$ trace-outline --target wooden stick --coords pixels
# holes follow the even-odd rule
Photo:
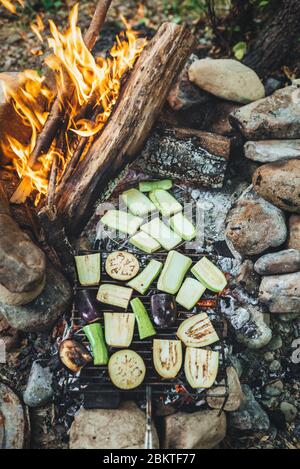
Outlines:
[[[80,162],[68,181],[63,191],[57,192],[57,206],[58,212],[70,230],[78,231],[89,216],[89,210],[96,199],[109,181],[113,178],[129,163],[136,157],[160,112],[173,81],[182,68],[190,53],[194,42],[194,38],[187,28],[171,23],[166,23],[161,26],[156,34],[143,51],[122,91],[118,102],[112,115],[100,135],[96,138],[84,159]]]
[[[63,103],[65,103],[74,92],[74,87],[72,86],[66,86],[66,90],[62,94],[62,96],[56,98],[53,103],[52,107],[46,122],[42,131],[39,135],[34,149],[28,161],[29,168],[31,168],[37,163],[39,156],[48,152],[59,128],[64,118],[65,111]],[[84,37],[84,41],[88,49],[92,51],[100,31],[104,23],[106,15],[112,0],[99,0],[97,4],[95,12],[89,27]],[[31,191],[30,182],[26,176],[21,182],[11,199],[11,203],[24,203]]]

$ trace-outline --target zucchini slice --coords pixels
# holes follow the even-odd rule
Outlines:
[[[124,281],[129,280],[136,276],[139,270],[139,263],[136,257],[132,254],[125,251],[116,251],[108,255],[105,265],[106,273],[112,278],[118,280]]]
[[[148,181],[143,181],[139,183],[139,190],[142,192],[151,192],[155,190],[161,189],[164,190],[168,190],[172,188],[173,184],[172,180],[168,179],[164,179],[166,180]]]
[[[110,378],[113,384],[118,388],[123,390],[127,390],[134,389],[141,385],[143,381],[145,376],[146,370],[145,364],[142,357],[135,352],[131,350],[122,350],[113,354],[110,358],[108,365],[108,370]]]
[[[182,205],[167,191],[159,189],[149,193],[149,197],[150,199],[164,217],[169,217],[183,210]]]
[[[199,349],[187,347],[186,351],[185,360],[185,366],[184,364],[186,378],[189,384],[193,389],[200,388],[209,388],[213,386],[217,377],[219,365],[219,353],[209,350]]]
[[[193,347],[198,348],[208,346],[220,340],[207,314],[205,313],[200,313],[189,318],[182,322],[177,331],[177,335],[180,340],[188,347]]]
[[[108,210],[106,214],[101,218],[101,223],[107,226],[112,229],[127,234],[131,236],[135,234],[143,223],[143,219],[141,217],[137,217],[129,213],[123,211],[115,210]]]
[[[105,340],[107,344],[112,347],[121,348],[128,348],[132,341],[134,332],[135,318],[134,314],[130,313],[104,313],[104,318]]]
[[[91,286],[96,285],[100,283],[101,271],[101,262],[100,253],[94,253],[96,254],[83,255],[75,256],[75,260],[78,276],[79,283],[83,286]]]
[[[137,216],[144,217],[147,213],[155,211],[156,209],[155,205],[150,201],[148,197],[136,189],[130,189],[123,193],[121,197],[125,204],[132,214]]]
[[[155,252],[161,248],[161,246],[158,241],[157,241],[149,235],[146,233],[141,231],[139,232],[129,239],[129,243],[130,243],[139,249],[145,252],[150,254],[154,252]]]
[[[203,257],[191,270],[194,276],[204,285],[210,290],[214,292],[219,292],[223,291],[227,284],[227,280],[225,276],[221,270],[216,266],[207,258]]]
[[[188,310],[191,310],[197,303],[205,291],[206,287],[195,279],[191,278],[186,278],[179,291],[176,298],[176,302]]]
[[[175,378],[178,374],[181,368],[182,364],[182,345],[180,341],[176,340],[162,340],[154,339],[153,344],[153,361],[155,369],[159,375],[163,378],[170,379]]]
[[[171,218],[169,220],[169,224],[172,229],[183,239],[187,241],[190,241],[196,237],[197,232],[195,227],[187,217],[181,212],[176,214]]]
[[[136,277],[127,284],[130,287],[137,291],[143,295],[147,292],[153,282],[162,270],[163,264],[153,258],[143,271]]]
[[[188,257],[182,254],[175,251],[170,251],[167,257],[165,265],[161,274],[159,278],[157,288],[162,291],[168,293],[173,294],[177,293],[180,288],[186,273],[192,264],[192,260]]]
[[[97,300],[102,303],[111,305],[126,309],[128,308],[129,302],[131,298],[133,291],[131,288],[127,288],[122,286],[107,284],[102,284],[99,289],[97,295]]]
[[[158,218],[156,218],[141,226],[141,230],[149,235],[159,242],[164,249],[168,251],[172,249],[178,245],[182,240],[180,236],[175,233],[164,223]]]

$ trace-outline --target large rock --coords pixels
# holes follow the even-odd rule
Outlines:
[[[269,97],[255,102],[241,108],[233,113],[229,118],[231,124],[241,132],[248,140],[281,139],[300,139],[300,122],[299,89],[295,86],[291,86],[279,90]]]
[[[277,247],[281,245],[285,242],[287,235],[287,230],[285,222],[285,217],[283,212],[266,201],[253,192],[248,190],[233,206],[227,215],[225,223],[226,229],[225,233],[227,238],[238,252],[245,256],[257,255],[272,247]]]
[[[293,249],[300,249],[300,215],[292,215],[289,220],[289,229],[288,244],[288,248]]]
[[[264,163],[270,163],[289,159],[300,158],[300,140],[266,140],[264,141],[248,141],[244,147],[245,155],[248,159],[259,162]]]
[[[254,71],[248,67],[235,60],[229,59],[222,59],[214,60],[209,58],[196,61],[189,67],[189,79],[202,89],[220,98],[239,103],[245,104],[253,102],[265,97],[265,92],[264,87],[260,80]]]
[[[243,401],[239,410],[229,415],[228,425],[230,430],[238,431],[255,432],[264,432],[268,431],[270,426],[270,422],[267,414],[256,400],[249,386],[243,385],[242,387],[245,397]]]
[[[271,313],[300,313],[300,272],[294,273],[283,275],[278,275],[263,277],[260,287],[259,296],[260,301],[267,305]]]
[[[239,379],[238,375],[234,367],[231,366],[226,369],[228,384],[228,397],[226,402],[224,408],[223,408],[225,397],[215,397],[226,393],[225,381],[220,382],[221,386],[211,388],[208,392],[207,402],[210,407],[214,409],[223,409],[224,411],[231,412],[238,410],[240,406],[243,399],[243,393]]]
[[[224,412],[221,413],[217,410],[207,410],[189,414],[181,412],[165,417],[165,432],[164,449],[187,449],[191,450],[198,449],[213,449],[225,438],[227,425],[226,424],[226,417]]]
[[[249,319],[236,332],[237,341],[252,350],[258,350],[266,346],[271,341],[272,337],[272,331],[266,321],[266,317],[261,310],[257,307],[250,305],[244,305],[243,309],[247,311],[249,315]]]
[[[23,449],[25,446],[27,438],[28,426],[28,422],[21,403],[19,399],[13,391],[7,386],[0,382],[0,421],[2,418],[2,435],[3,441],[0,449]]]
[[[23,399],[26,405],[30,407],[37,407],[41,406],[45,404],[52,398],[53,394],[53,386],[52,388],[53,374],[48,366],[43,366],[40,362],[35,361],[32,365],[26,389],[23,395]]]
[[[207,103],[210,99],[210,95],[204,91],[200,89],[189,80],[188,72],[190,65],[199,59],[195,54],[192,54],[186,64],[170,91],[167,99],[170,106],[173,110],[177,111],[181,110],[185,110],[193,106]]]
[[[300,250],[290,249],[274,253],[264,255],[256,261],[255,266],[255,271],[260,275],[271,275],[291,273],[295,272],[300,271]]]
[[[48,264],[46,274],[46,285],[41,295],[29,304],[21,306],[13,306],[0,303],[0,313],[2,313],[13,328],[27,332],[34,332],[46,330],[53,326],[56,321],[67,311],[70,306],[72,295],[72,291],[70,286],[64,276],[51,265]]]
[[[263,165],[258,168],[253,175],[253,186],[255,191],[262,197],[283,210],[294,213],[300,213],[300,159],[292,159],[285,161]]]
[[[140,449],[144,449],[146,424],[145,419],[145,415],[134,402],[124,402],[119,409],[109,409],[86,410],[82,408],[78,411],[76,415],[70,431],[70,449],[113,449],[117,450]],[[153,448],[158,450],[159,446],[158,436],[155,428],[153,425]]]

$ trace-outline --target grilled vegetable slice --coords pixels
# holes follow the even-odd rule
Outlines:
[[[89,286],[96,285],[100,283],[100,278],[101,274],[100,270],[101,264],[100,253],[95,253],[95,254],[75,256],[75,260],[78,276],[79,281],[81,285],[85,286]]]
[[[183,210],[182,205],[167,191],[159,189],[149,193],[149,197],[150,199],[164,217],[168,217],[177,213]]]
[[[136,276],[139,270],[139,263],[136,257],[132,254],[125,251],[116,251],[108,255],[105,265],[106,273],[112,278],[118,280],[124,281],[129,280]]]
[[[176,300],[179,304],[188,310],[190,310],[194,307],[201,297],[205,291],[206,287],[198,281],[192,278],[186,278],[179,291],[177,295]]]
[[[139,183],[139,190],[142,192],[151,192],[160,189],[164,190],[168,190],[172,188],[173,184],[172,180],[168,179],[164,179],[166,180],[148,181],[143,181]]]
[[[72,339],[68,339],[61,342],[59,349],[59,353],[60,359],[65,366],[71,371],[75,373],[79,372],[83,367],[92,361],[92,357],[86,348],[80,343]]]
[[[191,317],[186,320],[182,323],[178,329],[177,334],[178,338],[188,347],[204,347],[217,342],[219,338],[207,314],[205,313],[201,313]]]
[[[102,326],[98,323],[94,323],[86,326],[83,329],[84,332],[89,341],[91,347],[94,360],[94,366],[102,365],[106,365],[108,362],[108,353],[104,338]]]
[[[162,291],[172,294],[177,293],[183,281],[185,275],[188,270],[192,264],[192,260],[188,257],[181,254],[175,251],[170,251],[167,257],[166,262],[159,278],[157,288]]]
[[[175,299],[172,295],[166,294],[156,294],[151,297],[151,313],[154,323],[160,327],[169,327],[173,325],[176,321],[177,317],[177,309]]]
[[[155,339],[153,342],[153,360],[154,366],[158,374],[163,378],[170,379],[175,378],[178,374],[181,368],[182,364],[182,345],[180,341],[174,340],[159,340]]]
[[[221,270],[213,264],[210,260],[205,257],[203,257],[191,270],[194,276],[204,285],[210,290],[214,292],[219,292],[223,290],[227,285],[227,281],[225,276]]]
[[[104,313],[104,320],[105,340],[108,345],[114,347],[125,348],[129,347],[132,341],[134,332],[135,318],[134,314],[130,313]]]
[[[145,376],[146,370],[145,364],[141,356],[135,352],[131,350],[122,350],[113,354],[110,358],[108,366],[108,370],[110,378],[113,384],[120,389],[127,390],[134,389],[141,385],[143,381]]]
[[[75,304],[81,316],[84,321],[89,322],[93,321],[99,317],[99,316],[96,309],[95,300],[92,296],[90,290],[79,290],[76,295]]]
[[[192,388],[208,388],[212,387],[217,377],[219,364],[219,353],[213,351],[201,349],[192,348],[188,347],[186,350],[185,361],[185,374],[188,382]]]
[[[162,263],[156,260],[152,259],[146,267],[139,275],[129,282],[127,285],[137,291],[143,295],[147,292],[149,288],[162,269],[163,265]]]
[[[138,324],[139,335],[141,340],[156,335],[156,332],[150,319],[146,309],[143,304],[139,298],[134,298],[130,303]]]
[[[106,214],[101,218],[101,222],[105,225],[112,229],[119,231],[123,233],[131,235],[131,236],[135,234],[143,222],[143,219],[135,216],[129,213],[123,211],[113,210],[108,210]]]
[[[180,243],[183,240],[158,218],[156,218],[141,226],[141,230],[146,233],[152,237],[161,244],[162,247],[168,251],[172,249]]]
[[[169,220],[170,227],[183,239],[187,241],[190,241],[196,237],[197,232],[195,227],[187,217],[181,212],[176,214],[171,218]]]
[[[158,241],[157,241],[149,235],[148,234],[141,231],[129,239],[130,243],[139,249],[147,253],[152,253],[160,249],[162,247],[161,246]]]
[[[156,209],[155,205],[150,201],[148,197],[136,189],[130,189],[122,194],[122,199],[127,207],[133,215],[144,217],[147,213],[155,211]]]
[[[130,300],[133,292],[132,288],[128,288],[116,285],[106,284],[100,285],[97,295],[97,300],[102,303],[122,308],[127,309]]]

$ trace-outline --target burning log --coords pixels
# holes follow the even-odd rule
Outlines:
[[[46,154],[49,150],[54,139],[60,127],[61,126],[65,127],[65,120],[67,119],[65,106],[74,92],[75,88],[68,78],[66,78],[65,88],[62,93],[58,95],[54,101],[46,122],[42,131],[38,136],[35,147],[28,161],[29,168],[32,168],[37,163],[38,159],[42,154]],[[95,12],[89,27],[85,35],[84,40],[86,47],[91,51],[93,48],[105,20],[106,15],[112,0],[99,0],[97,4]],[[27,176],[22,181],[13,195],[11,199],[11,203],[24,203],[31,191],[31,185]]]
[[[194,40],[190,32],[184,27],[169,23],[165,23],[160,28],[155,36],[142,53],[122,92],[113,114],[102,132],[92,145],[84,159],[80,162],[76,169],[69,179],[63,191],[58,191],[56,199],[57,200],[58,214],[62,216],[69,229],[78,231],[88,216],[88,210],[111,178],[112,178],[137,156],[151,128],[159,114],[168,94],[171,85],[177,74],[181,69],[190,53]]]
[[[156,129],[148,139],[144,148],[135,164],[143,171],[154,173],[161,176],[199,184],[205,187],[215,188],[222,187],[229,158],[230,152],[230,139],[222,136],[193,129],[179,128],[167,128],[163,129]]]

